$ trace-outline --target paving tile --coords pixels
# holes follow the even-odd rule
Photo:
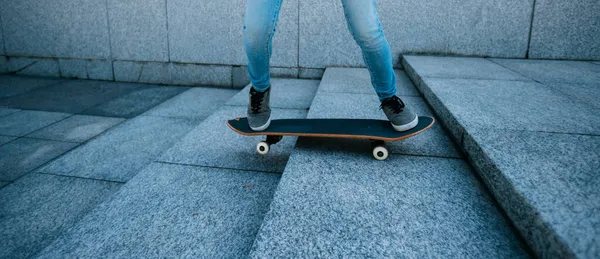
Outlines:
[[[60,71],[59,64],[57,59],[49,58],[40,58],[18,57],[13,57],[8,60],[8,71],[15,74],[20,75],[28,75],[50,77],[60,77]]]
[[[322,78],[325,71],[325,69],[318,69],[304,68],[300,68],[299,71],[299,75],[298,77],[302,79],[316,79],[320,80]]]
[[[375,160],[368,154],[358,155],[352,150],[333,152],[317,148],[297,147],[292,155],[279,184],[270,207],[254,244],[250,257],[457,257],[527,257],[526,253],[517,238],[481,183],[475,178],[468,164],[464,160],[392,155],[384,162]],[[352,146],[343,141],[343,145]]]
[[[87,71],[86,67],[87,65],[87,61],[82,59],[59,59],[59,64],[61,77],[72,78],[87,79]]]
[[[319,85],[319,80],[292,79],[274,78],[271,81],[271,96],[270,103],[271,107],[276,108],[308,109],[310,106],[316,91]],[[250,83],[241,91],[225,104],[230,105],[247,106],[249,102],[249,91],[252,86]]]
[[[123,95],[139,88],[139,85],[120,83],[101,81],[77,80],[67,80],[62,83],[42,88],[39,88],[21,95],[4,99],[0,99],[0,106],[4,106],[14,108],[51,111],[73,113],[78,113],[86,109]]]
[[[69,150],[77,145],[76,143],[72,143],[53,141],[24,138],[20,138],[0,146],[0,180],[5,181],[11,181],[45,163]]]
[[[12,136],[23,136],[52,124],[70,116],[72,114],[53,112],[35,111],[23,110],[0,118],[0,134]]]
[[[496,198],[539,257],[594,257],[599,254],[598,235],[600,228],[600,219],[597,215],[600,210],[600,179],[597,172],[600,167],[600,137],[582,135],[484,129],[470,130],[465,138],[464,148],[469,155],[472,163],[478,170]]]
[[[0,188],[1,188],[9,184],[9,182],[6,182],[0,181]]]
[[[425,79],[425,83],[432,92],[459,122],[464,127],[468,130],[475,128],[488,128],[554,132],[590,134],[600,134],[600,116],[594,107],[574,101],[538,83],[530,82],[487,80],[441,79]],[[434,103],[434,109],[438,109]]]
[[[387,120],[384,113],[379,108],[380,102],[375,94],[358,94],[336,93],[318,93],[313,102],[307,118],[341,118],[364,119],[374,119]],[[387,145],[391,153],[422,155],[452,157],[458,158],[462,157],[450,138],[444,131],[439,123],[437,123],[425,132],[415,137],[400,141],[388,142]],[[420,116],[433,116],[432,112],[422,98],[418,97],[407,97],[402,97],[404,102],[412,108]],[[371,149],[369,140],[344,140],[363,146],[366,153]],[[326,144],[320,144],[314,143],[317,145],[328,145]]]
[[[512,80],[527,81],[531,81],[531,79],[524,76],[484,58],[454,57],[419,56],[404,56],[404,58],[421,78],[451,78],[474,79]]]
[[[580,101],[588,104],[600,110],[600,103],[597,98],[600,97],[600,83],[592,84],[578,84],[556,83],[546,83],[545,86],[548,86],[571,98],[571,99]]]
[[[2,0],[0,3],[3,7],[0,11],[7,55],[20,56],[40,56],[63,57],[92,58],[110,58],[109,31],[107,24],[107,9],[105,0],[89,0],[83,4],[78,0],[55,1],[50,2],[31,0],[18,1]]]
[[[200,87],[194,87],[164,102],[144,113],[143,115],[153,116],[176,117],[195,119],[203,119],[207,117],[238,92],[240,91],[238,90]]]
[[[17,138],[18,137],[10,136],[1,136],[0,134],[0,145],[2,145],[11,141]]]
[[[371,94],[375,93],[371,81],[369,71],[365,68],[339,68],[331,67],[326,70],[324,74],[318,91],[323,92],[359,93]],[[398,95],[415,96],[419,96],[419,92],[414,87],[412,83],[405,73],[399,70],[395,70],[397,93]]]
[[[3,241],[0,245],[0,258],[28,258],[33,256],[49,244],[79,220],[94,207],[99,204],[117,190],[121,184],[109,182],[33,173],[25,176],[5,187],[0,189],[0,223],[3,227],[0,230],[0,237]]]
[[[190,120],[173,118],[140,116],[123,123],[99,136],[39,169],[37,171],[41,172],[89,178],[126,182],[148,164],[156,158],[159,154],[181,138],[197,124]]]
[[[8,61],[6,56],[0,56],[0,74],[4,73],[8,73],[9,70],[8,65]],[[1,50],[0,52],[2,52]]]
[[[119,118],[101,117],[95,116],[79,115],[75,115],[52,125],[27,135],[28,137],[52,140],[74,142],[83,142],[101,133],[119,123],[125,119]]]
[[[239,171],[156,163],[153,163],[133,178],[108,201],[102,204],[55,242],[40,253],[40,258],[71,257],[187,257],[238,258],[246,257],[267,211],[280,175],[255,172]]]
[[[36,77],[20,76],[14,75],[0,75],[0,97],[9,97],[21,94],[29,91],[34,89],[55,84],[63,81],[59,79]]]
[[[377,12],[386,37],[391,47],[392,62],[397,65],[402,53],[437,53],[451,55],[467,55],[503,57],[525,57],[527,51],[533,2],[529,1],[510,0],[500,3],[483,0],[470,1],[468,5],[462,5],[456,1],[434,0],[430,1],[408,0],[404,1],[380,0],[377,4]],[[361,50],[354,40],[348,29],[341,1],[302,0],[300,4],[299,13],[300,42],[299,67],[324,68],[330,66],[364,66]]]
[[[282,141],[272,146],[269,154],[265,156],[259,155],[256,151],[256,144],[266,137],[250,137],[241,135],[228,128],[226,121],[234,118],[246,116],[246,107],[240,106],[224,106],[206,119],[179,142],[165,152],[158,160],[165,162],[196,165],[268,172],[282,172],[296,141],[297,137],[284,137]],[[307,112],[303,110],[281,109],[274,108],[271,115],[272,119],[295,118],[304,118]]]
[[[170,75],[172,84],[183,85],[203,85],[214,86],[231,87],[232,83],[232,67],[228,65],[224,66],[220,65],[186,64],[174,63],[170,63]]]
[[[597,84],[600,80],[600,67],[588,62],[580,61],[546,60],[505,59],[489,59],[492,61],[528,77],[543,83],[570,83]]]
[[[132,118],[150,109],[176,95],[190,89],[186,87],[172,87],[145,85],[140,85],[137,89],[119,97],[85,110],[81,113],[90,115],[94,115],[112,117]]]
[[[535,2],[535,12],[533,16],[531,39],[529,51],[529,58],[562,59],[573,59],[596,60],[600,59],[600,43],[598,36],[600,33],[600,29],[597,25],[600,20],[597,15],[600,13],[600,6],[596,1],[590,0],[572,2],[540,0]]]
[[[128,82],[138,82],[141,75],[142,67],[142,62],[126,61],[117,61],[119,60],[113,62],[114,75],[115,81]]]
[[[248,67],[246,66],[232,66],[232,72],[231,70],[232,76],[231,75],[232,81],[232,87],[236,89],[241,89],[251,83],[250,80],[248,72]]]
[[[270,67],[270,74],[272,77],[291,78],[298,78],[299,69],[298,68],[280,67]]]
[[[120,60],[159,61],[168,61],[168,47],[166,1],[160,0],[126,1],[109,0],[107,3],[112,58]]]
[[[169,50],[170,60],[175,62],[190,63],[219,64],[247,65],[247,59],[244,46],[244,20],[246,5],[244,0],[201,2],[193,0],[176,0],[167,2],[169,41]],[[273,39],[273,51],[270,63],[273,67],[279,66],[292,67],[298,66],[298,0],[283,1],[280,11],[278,24]],[[265,8],[259,16],[264,15],[270,16]]]
[[[21,111],[22,110],[16,109],[4,108],[0,108],[0,117],[5,116]]]
[[[112,61],[108,60],[90,60],[87,64],[87,68],[88,78],[94,80],[108,80],[110,81],[114,80],[113,70],[113,66]]]
[[[106,60],[82,59],[59,59],[60,68],[61,76],[65,77],[82,79],[103,80],[113,80],[113,76],[112,61]]]

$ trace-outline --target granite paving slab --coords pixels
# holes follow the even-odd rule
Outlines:
[[[600,67],[585,61],[544,60],[506,59],[488,59],[516,72],[543,83],[574,83],[597,84],[600,80]]]
[[[113,117],[132,118],[148,110],[178,94],[179,94],[189,89],[190,88],[177,86],[173,87],[162,86],[142,85],[139,88],[122,96],[90,108],[82,112],[84,114],[102,116]]]
[[[72,257],[181,257],[242,258],[247,256],[279,180],[280,175],[248,171],[240,171],[157,163],[153,163],[133,178],[108,201],[102,204],[56,241],[39,254],[41,258]]]
[[[196,125],[196,121],[184,119],[160,117],[139,116],[115,127],[94,139],[37,170],[41,172],[89,178],[125,182],[138,173],[141,169],[152,161],[162,152],[182,137]]]
[[[578,84],[556,83],[548,83],[544,84],[564,94],[574,100],[580,101],[590,105],[600,110],[600,100],[599,102],[600,94],[600,82],[594,84]]]
[[[124,120],[121,118],[101,117],[97,116],[79,115],[75,115],[52,125],[39,130],[27,135],[28,137],[60,141],[79,142],[83,142],[103,132]]]
[[[0,258],[27,258],[31,257],[48,245],[62,233],[77,222],[84,215],[118,189],[122,185],[118,183],[34,173],[25,176],[5,187],[0,189],[0,224],[0,240]]]
[[[271,107],[276,108],[308,109],[310,106],[319,85],[319,80],[294,79],[274,78],[271,81],[271,94],[270,103]],[[249,100],[249,91],[253,84],[249,84],[236,95],[227,102],[226,105],[231,105],[248,106]]]
[[[8,136],[0,136],[0,145],[2,145],[11,141],[17,138],[18,137]]]
[[[134,90],[141,86],[137,84],[131,84],[102,81],[80,80],[67,80],[61,83],[41,88],[35,89],[24,94],[4,99],[0,99],[0,106],[4,106],[12,108],[74,113],[78,113],[86,109],[118,97]]]
[[[17,109],[3,108],[2,108],[0,108],[0,117],[12,114],[17,112],[21,110]]]
[[[0,146],[0,180],[5,181],[12,181],[22,175],[27,173],[41,165],[57,157],[76,146],[76,143],[61,142],[26,138],[20,138]]]
[[[533,249],[541,257],[565,257],[594,258],[600,256],[600,244],[597,237],[600,232],[600,178],[597,173],[600,166],[600,136],[516,131],[504,131],[488,129],[469,130],[464,141],[464,147],[474,165],[499,202]]]
[[[481,128],[488,128],[554,132],[589,134],[600,135],[600,114],[592,107],[570,99],[561,94],[538,83],[532,82],[488,80],[442,79],[425,78],[424,82],[426,86],[440,101],[443,106],[468,130],[474,127]],[[434,105],[434,110],[439,108]]]
[[[0,181],[0,188],[1,188],[9,184],[9,182],[6,182]]]
[[[202,87],[194,87],[170,99],[147,111],[143,115],[153,116],[176,117],[195,119],[204,119],[217,109],[224,103],[237,93],[240,91],[238,90]]]
[[[379,109],[380,104],[379,100],[375,94],[322,93],[318,93],[313,102],[307,118],[340,118],[363,119],[374,119],[387,120],[385,114]],[[405,140],[386,143],[391,153],[420,155],[437,156],[460,158],[462,157],[458,150],[442,128],[438,122],[427,131],[414,137]],[[402,96],[402,100],[413,109],[415,113],[420,116],[433,116],[432,112],[422,98],[409,96]],[[359,143],[364,146],[364,152],[370,151],[370,141],[366,140],[345,140]]]
[[[56,112],[34,111],[26,110],[22,110],[0,118],[0,134],[12,136],[23,136],[57,122],[71,116],[71,114]]]
[[[475,178],[467,163],[463,160],[414,156],[392,155],[383,163],[368,156],[357,156],[351,151],[332,152],[315,148],[297,147],[292,155],[280,181],[272,202],[253,247],[251,257],[257,258],[270,257],[469,257],[519,258],[527,257],[524,246],[511,229],[507,220],[501,214],[481,183]],[[351,145],[347,142],[340,142],[344,145]],[[303,137],[298,143],[306,141]]]
[[[234,118],[246,116],[246,107],[240,106],[224,106],[205,120],[180,141],[164,152],[158,160],[165,162],[224,168],[260,171],[265,172],[283,172],[289,156],[295,145],[297,137],[284,137],[282,141],[272,146],[268,155],[264,156],[257,153],[256,144],[266,138],[264,136],[250,137],[241,135],[228,128],[226,121]],[[271,115],[271,119],[296,118],[303,118],[307,115],[305,110],[283,109],[273,108]]]
[[[532,81],[530,79],[513,71],[484,58],[466,57],[416,56],[404,56],[404,58],[414,70],[418,71],[418,76],[425,78],[451,78],[474,79],[507,80]]]
[[[0,75],[0,97],[9,97],[21,94],[29,91],[34,89],[59,83],[64,80],[59,79],[38,77],[34,77],[11,75]]]
[[[328,67],[326,70],[321,80],[321,83],[318,92],[351,93],[375,94],[375,91],[371,82],[371,78],[369,72],[366,68],[346,68]],[[419,93],[405,73],[399,70],[394,70],[396,79],[397,95],[404,96],[419,96]]]

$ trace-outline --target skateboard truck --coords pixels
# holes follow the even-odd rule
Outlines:
[[[267,135],[266,140],[264,141],[259,142],[256,147],[257,152],[262,155],[266,155],[268,153],[270,149],[270,145],[272,145],[278,143],[284,137],[282,136]]]

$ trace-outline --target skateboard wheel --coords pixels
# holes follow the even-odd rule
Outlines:
[[[258,143],[256,147],[257,152],[262,155],[266,155],[269,151],[270,148],[268,143],[266,141],[262,141]]]
[[[387,148],[386,148],[383,146],[375,146],[377,147],[373,148],[373,153],[374,158],[381,161],[386,159],[387,158],[389,153],[388,152]]]

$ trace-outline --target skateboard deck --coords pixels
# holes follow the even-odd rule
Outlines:
[[[323,137],[328,138],[343,138],[368,139],[372,141],[373,147],[373,156],[379,160],[384,160],[387,156],[388,152],[384,145],[386,141],[396,141],[412,137],[430,128],[434,123],[434,118],[426,116],[419,116],[419,122],[415,127],[407,131],[401,132],[394,130],[388,121],[384,120],[366,119],[282,119],[272,120],[270,125],[265,131],[253,131],[248,125],[247,118],[238,118],[227,121],[227,125],[234,131],[240,134],[248,136],[267,136],[266,141],[262,141],[257,144],[257,151],[261,154],[267,154],[271,145],[280,141],[283,136]]]

